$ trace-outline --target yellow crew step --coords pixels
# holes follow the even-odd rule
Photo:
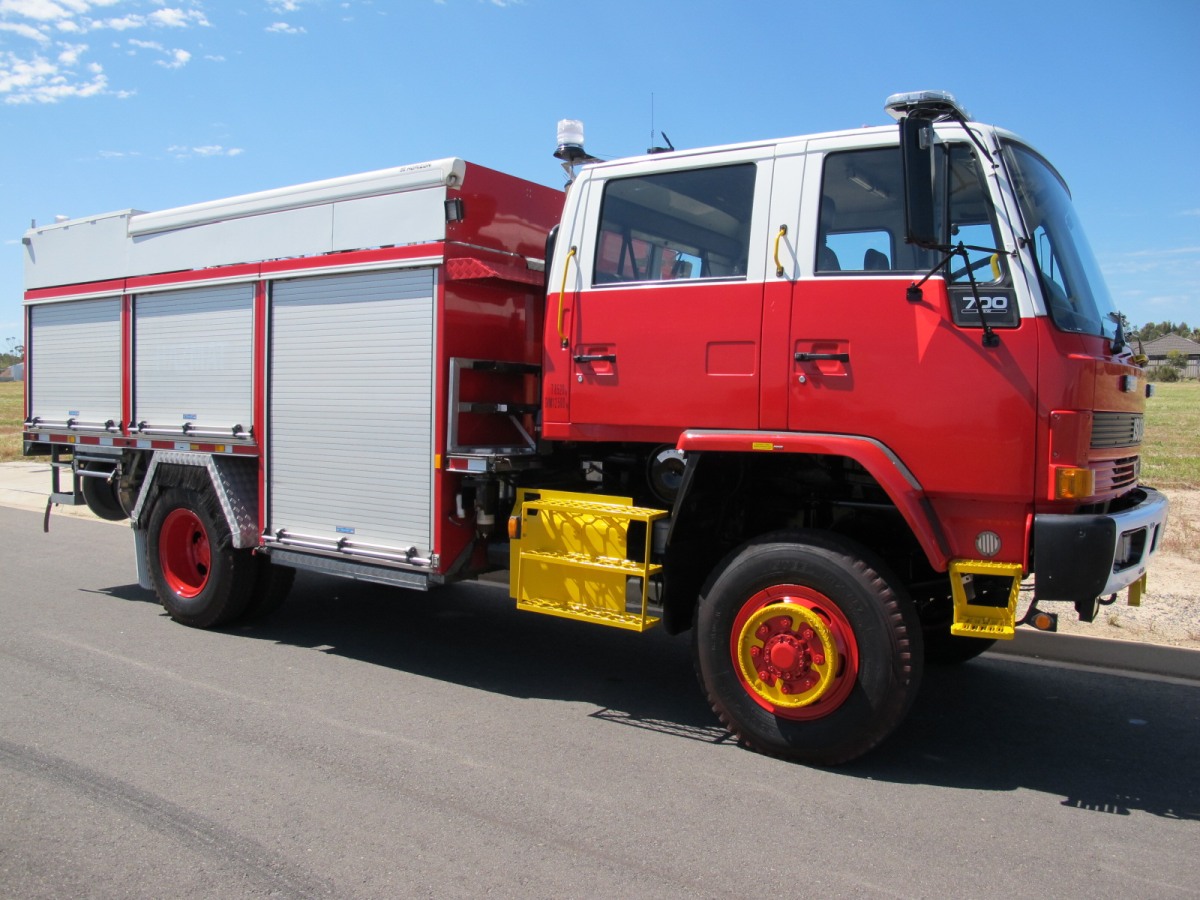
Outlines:
[[[650,562],[654,522],[667,516],[668,511],[634,506],[631,498],[560,491],[521,489],[513,514],[519,519],[517,536],[511,541],[510,590],[520,609],[642,632],[658,624],[659,618],[647,613],[649,579],[661,573],[662,566]],[[638,545],[640,559],[630,559],[629,526],[636,521],[644,524],[644,538]]]
[[[1015,637],[1016,610],[1023,571],[1021,564],[976,560],[952,560],[949,567],[954,613],[951,634],[958,636],[1010,640]],[[1010,577],[1012,582],[1007,604],[1002,607],[970,603],[967,599],[963,575],[992,575]]]

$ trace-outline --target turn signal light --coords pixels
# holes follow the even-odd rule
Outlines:
[[[512,540],[520,540],[520,526],[521,522],[519,516],[512,516],[508,519],[507,526],[508,537]]]
[[[1031,625],[1038,630],[1046,632],[1057,632],[1057,616],[1056,614],[1037,611],[1030,621]]]
[[[1055,470],[1055,498],[1060,499],[1082,499],[1093,496],[1095,491],[1095,473],[1091,468],[1061,467]]]

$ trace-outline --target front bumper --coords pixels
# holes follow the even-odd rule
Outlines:
[[[1120,591],[1141,578],[1159,547],[1165,528],[1169,504],[1166,496],[1151,488],[1139,487],[1126,496],[1132,503],[1121,511],[1104,514],[1040,514],[1034,516],[1033,539],[1035,582],[1034,596],[1037,601],[1088,601]]]

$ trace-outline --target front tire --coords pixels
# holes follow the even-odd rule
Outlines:
[[[257,574],[250,551],[234,548],[229,528],[212,492],[175,487],[164,492],[155,505],[148,523],[148,557],[151,579],[160,602],[175,621],[192,627],[209,628],[226,624],[237,618],[245,609],[253,591]]]
[[[819,765],[839,765],[863,755],[891,733],[907,713],[919,684],[923,666],[920,623],[911,602],[893,583],[883,564],[851,540],[821,532],[795,531],[769,535],[746,545],[729,558],[702,593],[697,613],[694,645],[697,669],[715,713],[745,746],[768,754]]]

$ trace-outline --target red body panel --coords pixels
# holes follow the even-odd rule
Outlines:
[[[478,247],[485,247],[540,260],[545,254],[545,243],[550,228],[559,221],[563,203],[563,192],[521,180],[479,165],[468,162],[461,189],[448,191],[449,197],[461,199],[464,209],[464,219],[447,223],[445,239]]]
[[[545,367],[546,437],[566,439],[656,441],[674,444],[683,430],[690,428],[758,428],[763,285],[752,283],[715,283],[666,287],[607,288],[588,291],[574,297],[565,317],[570,346],[562,348],[553,314],[547,317],[547,361]],[[564,408],[555,401],[565,393],[569,398],[569,420],[563,420]],[[556,310],[557,296],[551,295],[551,308]],[[578,357],[600,357],[579,362]]]

